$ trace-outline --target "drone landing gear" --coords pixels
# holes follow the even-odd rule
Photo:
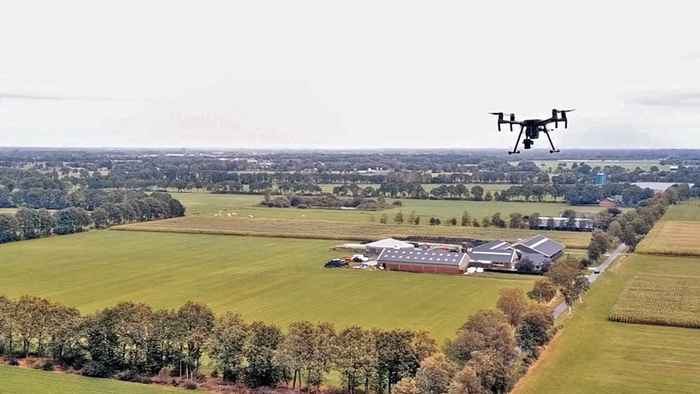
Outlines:
[[[514,154],[518,154],[521,152],[517,149],[519,144],[519,143],[524,129],[522,125],[517,139],[513,150],[508,152],[509,155]]]
[[[548,131],[549,130],[544,130],[544,132],[547,136],[551,147],[550,151],[550,155],[552,153],[556,153],[560,152],[559,150],[555,148],[555,147]]]

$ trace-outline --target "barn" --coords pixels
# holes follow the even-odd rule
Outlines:
[[[469,258],[469,266],[482,268],[492,270],[498,270],[515,271],[518,259],[518,255],[508,242],[500,240],[496,240],[472,248],[468,250]]]
[[[563,245],[542,235],[537,235],[518,242],[511,246],[524,254],[538,254],[552,261],[554,261],[562,255],[565,249]]]
[[[389,271],[403,271],[419,273],[430,273],[461,274],[466,270],[469,259],[467,254],[461,253],[413,249],[384,249],[379,256],[377,260],[379,265]]]

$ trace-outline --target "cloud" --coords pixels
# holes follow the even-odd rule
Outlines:
[[[42,101],[116,101],[120,99],[110,97],[68,96],[56,96],[46,95],[28,94],[8,93],[4,93],[0,92],[0,100],[20,100],[33,101],[37,100]]]
[[[636,104],[645,106],[666,107],[700,107],[700,91],[688,91],[686,92],[662,92],[650,94],[643,94],[633,97],[630,101]]]

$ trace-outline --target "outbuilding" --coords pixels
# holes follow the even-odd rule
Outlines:
[[[421,273],[430,273],[461,274],[466,270],[469,259],[466,253],[434,251],[415,249],[384,249],[379,256],[377,260],[378,264],[386,270],[391,271],[403,271]]]
[[[366,251],[370,254],[375,256],[379,254],[386,249],[392,250],[413,249],[416,247],[413,244],[405,241],[398,240],[391,238],[387,238],[380,240],[376,241],[365,244]]]
[[[491,270],[498,270],[515,271],[518,259],[518,255],[509,242],[500,240],[496,240],[472,248],[468,250],[469,260],[469,266],[478,267]]]
[[[563,254],[565,248],[562,244],[542,235],[536,235],[534,236],[520,241],[512,245],[513,248],[525,254],[538,254],[545,257],[551,261],[555,260]]]

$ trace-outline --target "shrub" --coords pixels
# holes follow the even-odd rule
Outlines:
[[[7,360],[7,364],[11,366],[19,366],[20,364],[18,359],[13,357],[11,357]]]
[[[184,383],[183,387],[188,390],[196,390],[198,387],[197,383],[196,383],[192,381],[188,381]]]
[[[104,364],[93,361],[89,363],[82,369],[81,374],[85,376],[92,377],[98,377],[102,378],[111,377],[112,373],[111,369],[104,365]]]
[[[55,368],[53,362],[49,360],[45,360],[41,365],[40,368],[45,371],[54,371]]]

